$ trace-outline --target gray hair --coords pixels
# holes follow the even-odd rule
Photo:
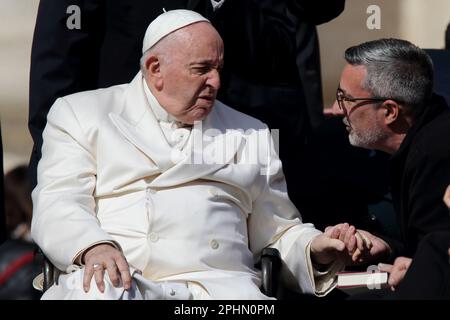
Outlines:
[[[389,98],[395,100],[403,106],[412,116],[416,116],[424,109],[429,98],[431,97],[433,89],[433,67],[432,60],[426,52],[418,47],[407,41],[398,39],[381,39],[363,43],[359,45],[348,48],[345,52],[345,59],[350,65],[362,66],[366,67],[367,74],[362,85],[364,89],[369,91],[374,97],[385,98]]]
[[[140,69],[143,75],[145,76],[147,71],[146,68],[145,63],[150,55],[155,55],[157,56],[165,62],[163,63],[169,63],[172,61],[167,53],[168,47],[164,42],[158,42],[157,44],[145,51],[140,59]]]

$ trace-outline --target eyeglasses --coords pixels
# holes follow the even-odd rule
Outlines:
[[[378,102],[383,102],[387,100],[392,100],[396,101],[396,100],[389,98],[380,98],[382,97],[376,98],[372,98],[368,97],[362,98],[351,98],[345,95],[344,91],[339,87],[338,86],[336,93],[336,99],[338,103],[339,108],[344,112],[346,111],[344,107],[344,101],[356,102],[357,101]]]

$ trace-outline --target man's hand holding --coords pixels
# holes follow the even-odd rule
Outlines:
[[[395,261],[393,265],[379,263],[378,267],[380,271],[388,272],[389,274],[388,284],[390,285],[392,290],[396,290],[395,289],[403,279],[408,269],[412,262],[412,258],[402,257],[398,257]]]
[[[360,250],[359,247],[357,248],[352,256],[352,260],[354,264],[365,263],[378,262],[383,260],[389,256],[391,252],[390,246],[382,239],[364,230],[357,229],[357,234],[362,238],[357,240],[370,244],[365,247],[369,250]]]
[[[338,259],[342,260],[346,265],[353,264],[352,258],[355,252],[364,252],[370,250],[371,245],[370,241],[363,241],[361,235],[359,235],[355,227],[347,223],[343,223],[333,226],[327,227],[323,235],[323,240],[328,239],[317,243],[313,242],[312,244],[311,251],[314,255],[312,256],[317,263],[324,263],[317,260],[317,258],[332,261]],[[321,246],[328,245],[330,247],[324,248],[319,246],[316,244],[321,244]],[[321,240],[321,238],[317,238],[317,240]]]
[[[318,264],[326,265],[331,263],[337,259],[338,255],[342,254],[345,250],[345,246],[344,242],[338,239],[340,233],[338,229],[334,229],[330,228],[324,233],[313,238],[310,248],[311,252],[311,257],[313,261]]]
[[[126,291],[131,288],[131,277],[128,264],[124,256],[120,251],[110,244],[102,243],[89,248],[84,255],[85,273],[84,271],[83,287],[86,293],[90,288],[90,283],[93,275],[94,276],[98,289],[103,293],[105,289],[104,278],[104,273],[107,269],[110,280],[115,287],[117,287],[122,283]]]
[[[391,250],[388,244],[383,240],[364,230],[358,229],[346,223],[342,223],[325,229],[325,234],[332,238],[341,240],[344,244],[346,250],[344,250],[347,255],[341,253],[341,257],[346,265],[354,265],[380,261],[384,258],[389,255]]]

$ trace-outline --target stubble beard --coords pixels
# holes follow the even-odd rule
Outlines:
[[[379,126],[373,126],[372,128],[359,132],[356,131],[352,128],[349,134],[349,141],[352,146],[364,148],[369,149],[376,149],[376,145],[381,141],[385,139],[386,135]]]

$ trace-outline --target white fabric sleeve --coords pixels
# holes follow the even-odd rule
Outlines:
[[[113,242],[120,247],[111,236],[101,229],[95,213],[95,205],[94,192],[96,184],[96,164],[94,144],[95,132],[84,132],[81,123],[65,99],[59,98],[51,108],[43,135],[42,157],[38,165],[38,183],[32,194],[33,205],[32,236],[34,240],[50,260],[58,269],[63,270],[70,266],[81,252],[96,243],[107,241]]]
[[[266,147],[268,158],[266,164],[266,174],[261,177],[266,180],[263,188],[253,204],[253,211],[248,220],[250,247],[256,258],[260,255],[263,248],[268,246],[278,249],[283,260],[282,271],[282,281],[292,289],[303,293],[323,295],[329,292],[333,287],[335,270],[341,267],[334,264],[323,274],[315,274],[310,257],[310,244],[313,238],[322,233],[309,223],[302,223],[300,214],[288,197],[286,184],[282,169],[281,163],[274,149],[270,134],[267,129]]]

